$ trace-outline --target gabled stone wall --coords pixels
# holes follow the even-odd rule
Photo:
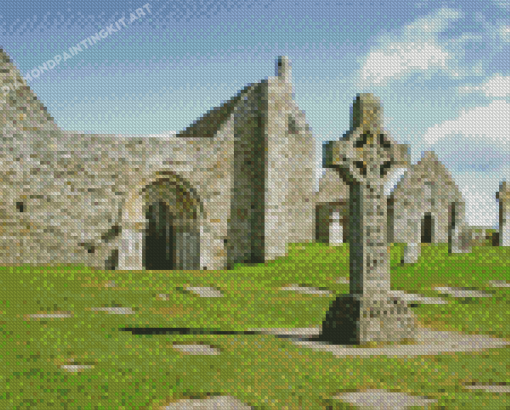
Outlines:
[[[446,169],[437,159],[434,153],[428,151],[421,160],[407,171],[390,196],[391,205],[392,209],[390,213],[393,219],[393,242],[398,243],[422,243],[422,236],[428,217],[430,217],[432,234],[431,243],[448,243],[449,215],[452,210],[452,204],[457,204],[457,225],[464,224],[465,220],[464,201],[460,192]]]
[[[0,187],[2,194],[0,201],[0,263],[9,264],[17,263],[36,264],[82,263],[100,269],[144,269],[147,239],[152,229],[147,216],[153,206],[168,210],[168,218],[174,222],[175,266],[179,269],[223,269],[239,262],[263,262],[285,254],[288,241],[304,242],[313,240],[313,219],[314,141],[305,118],[294,102],[288,58],[280,58],[277,76],[246,87],[224,104],[209,111],[178,135],[160,138],[140,136],[92,135],[61,131],[25,83],[4,52],[0,56],[0,72],[2,84],[23,83],[20,88],[9,93],[7,99],[1,103]]]

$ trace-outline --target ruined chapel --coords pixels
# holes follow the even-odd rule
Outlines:
[[[348,240],[348,190],[333,169],[328,169],[320,182],[318,193],[315,188],[315,141],[304,114],[294,102],[290,60],[286,57],[277,58],[275,76],[247,86],[223,104],[207,112],[178,134],[158,137],[87,134],[61,130],[29,87],[5,52],[0,49],[0,83],[5,91],[0,104],[1,145],[0,150],[1,195],[0,204],[0,264],[82,264],[99,269],[136,270],[148,269],[211,270],[232,268],[235,263],[260,263],[285,255],[287,244],[318,241],[341,243]],[[462,198],[446,170],[432,153],[427,153],[420,163],[412,167],[388,200],[391,207],[390,236],[396,241],[419,241],[424,234],[429,242],[448,242],[448,233],[465,222]]]

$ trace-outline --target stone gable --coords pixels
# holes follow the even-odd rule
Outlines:
[[[430,224],[431,234],[431,243],[448,243],[449,210],[453,203],[457,204],[457,210],[460,214],[460,218],[465,219],[464,211],[465,205],[462,195],[445,166],[439,160],[433,151],[424,152],[422,159],[407,170],[389,197],[389,203],[391,207],[389,211],[389,219],[393,218],[394,222],[390,224],[390,230],[393,229],[389,236],[397,243],[422,243],[422,232],[429,229],[423,224]]]
[[[12,85],[15,79],[23,85],[7,94],[2,110],[0,164],[2,197],[0,201],[0,261],[5,264],[32,263],[40,264],[79,263],[101,269],[145,269],[147,255],[155,250],[147,248],[158,232],[172,233],[173,259],[169,265],[181,269],[224,269],[241,262],[261,262],[285,255],[287,243],[313,241],[313,222],[314,140],[304,115],[294,103],[289,59],[279,58],[276,76],[246,87],[221,106],[212,109],[180,133],[160,138],[140,136],[94,135],[60,130],[42,104],[28,87],[6,54],[2,52],[0,72],[3,84]],[[179,206],[181,202],[192,206],[184,212]],[[164,229],[161,223],[172,224]]]

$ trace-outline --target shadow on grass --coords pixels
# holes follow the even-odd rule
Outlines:
[[[214,329],[200,328],[132,328],[122,328],[118,330],[125,331],[130,331],[134,335],[183,335],[209,334],[230,335],[252,335],[263,334],[263,332],[257,331],[226,331]]]
[[[268,335],[267,332],[257,331],[242,331],[222,330],[202,328],[152,328],[121,328],[120,331],[128,331],[135,335],[211,335],[215,334],[222,335]],[[353,341],[347,341],[343,343],[335,343],[326,339],[320,334],[312,336],[308,336],[297,334],[285,334],[269,333],[277,338],[284,339],[290,339],[302,342],[312,342],[323,345],[337,345],[348,346],[358,348],[371,348],[392,346],[411,345],[417,344],[411,340],[406,340],[399,342],[377,342],[357,343]]]

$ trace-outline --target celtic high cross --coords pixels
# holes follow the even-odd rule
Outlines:
[[[340,295],[333,303],[324,322],[320,339],[334,343],[347,344],[357,344],[373,341],[395,341],[414,338],[416,326],[413,314],[401,298],[390,296],[390,255],[387,240],[387,204],[384,192],[384,184],[390,171],[396,168],[408,166],[410,160],[407,146],[396,144],[382,128],[382,109],[378,100],[371,94],[358,94],[353,107],[352,129],[338,141],[329,142],[326,147],[325,167],[338,169],[339,175],[350,187],[349,209],[350,253],[350,295]]]

